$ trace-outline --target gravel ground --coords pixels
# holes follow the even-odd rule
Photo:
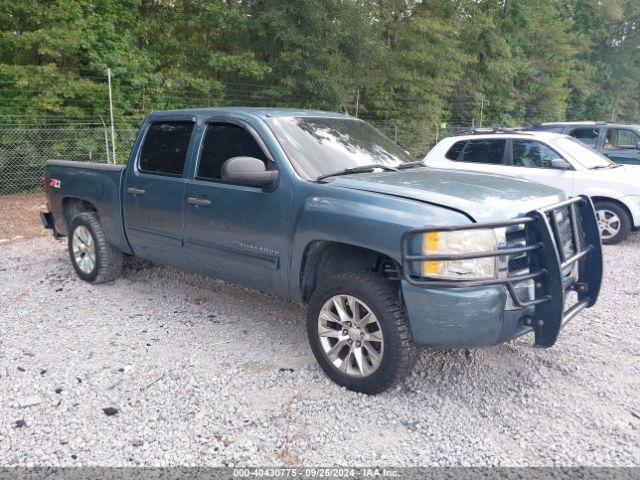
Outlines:
[[[39,212],[46,210],[46,200],[42,192],[38,193],[32,193],[8,195],[1,195],[0,200],[0,240],[0,245],[21,240],[50,236],[50,231],[43,229],[38,217]]]
[[[569,325],[552,350],[531,349],[529,337],[499,347],[469,351],[423,351],[413,375],[395,390],[378,396],[364,396],[341,389],[325,378],[306,344],[303,307],[268,295],[159,266],[136,263],[127,267],[124,277],[109,285],[91,286],[77,279],[67,258],[65,244],[48,237],[0,244],[0,465],[98,465],[102,466],[245,465],[527,466],[640,465],[640,357],[637,350],[640,333],[640,235],[636,234],[622,246],[606,247],[606,278],[600,302]]]

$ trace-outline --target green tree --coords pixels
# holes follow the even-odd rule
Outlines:
[[[378,51],[375,67],[377,74],[375,83],[371,83],[364,91],[365,100],[363,105],[362,114],[373,119],[404,146],[416,154],[425,153],[428,145],[432,143],[447,109],[446,101],[454,86],[461,77],[468,59],[460,47],[459,33],[454,25],[443,18],[443,5],[447,2],[424,2],[394,0],[384,2],[380,1],[372,11],[376,33],[383,46]]]
[[[448,100],[451,106],[451,117],[454,123],[479,125],[482,121],[483,125],[510,124],[519,122],[523,115],[522,97],[516,86],[516,81],[523,68],[523,60],[514,50],[505,31],[505,21],[507,14],[505,3],[497,0],[476,1],[472,0],[460,0],[453,3],[447,14],[447,20],[455,25],[460,34],[460,45],[468,59],[464,74],[459,80]]]
[[[322,1],[268,0],[35,0],[29,2],[0,1],[0,122],[13,123],[51,122],[49,116],[71,121],[90,118],[95,122],[109,117],[105,69],[112,68],[117,125],[136,125],[149,110],[225,104],[272,105],[342,109],[373,121],[405,145],[422,150],[432,141],[439,122],[460,126],[482,123],[489,125],[568,119],[619,119],[638,122],[640,114],[640,3],[636,0],[335,0]]]
[[[569,81],[576,64],[576,38],[573,32],[573,23],[570,16],[561,14],[556,0],[539,0],[535,2],[520,0],[508,1],[505,8],[505,33],[513,52],[522,61],[518,62],[521,67],[516,78],[515,86],[522,98],[524,122],[560,120],[564,119],[566,106],[570,92]]]
[[[371,59],[375,58],[377,46],[370,27],[371,20],[367,13],[366,3],[350,0],[330,0],[319,2],[309,1],[293,2],[289,0],[257,0],[251,3],[251,45],[258,57],[271,70],[266,77],[265,88],[256,93],[266,97],[267,101],[279,105],[325,108],[333,110],[355,108],[354,101],[358,89],[370,81],[368,77],[371,73],[367,68]]]
[[[593,0],[576,0],[572,6],[572,16],[579,33],[581,47],[579,54],[582,76],[573,84],[568,109],[568,117],[573,120],[584,119],[640,121],[640,112],[639,93],[640,87],[640,6],[636,0],[611,0],[604,2]]]
[[[97,0],[90,2],[79,0],[16,2],[0,0],[0,92],[4,101],[0,107],[0,115],[29,118],[52,115],[69,118],[84,116],[106,116],[108,106],[106,82],[106,71],[109,66],[113,71],[116,111],[120,117],[143,114],[152,109],[184,107],[193,104],[200,105],[221,98],[222,80],[240,78],[259,79],[266,70],[246,47],[245,24],[247,17],[242,10],[243,6],[202,0],[163,1],[143,0]]]

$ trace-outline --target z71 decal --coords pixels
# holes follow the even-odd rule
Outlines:
[[[53,188],[60,189],[61,187],[61,181],[57,179],[51,179],[49,183],[49,186]]]

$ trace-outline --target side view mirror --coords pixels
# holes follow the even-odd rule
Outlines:
[[[565,159],[559,158],[555,158],[551,160],[551,165],[553,169],[566,170],[571,170],[572,168],[571,164],[567,161]]]
[[[221,169],[221,180],[244,185],[266,187],[273,185],[279,176],[278,170],[267,170],[264,162],[258,158],[243,156],[231,158],[225,161]]]
[[[639,150],[640,150],[640,143],[639,141],[636,145],[636,149]]]

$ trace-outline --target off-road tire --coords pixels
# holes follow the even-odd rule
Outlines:
[[[100,223],[95,212],[83,212],[76,215],[71,222],[68,235],[68,249],[72,265],[80,278],[85,281],[92,284],[99,284],[113,281],[121,275],[123,266],[123,254],[115,250],[107,241]],[[94,241],[96,257],[95,265],[91,272],[87,273],[83,272],[76,263],[72,245],[73,234],[76,228],[81,225],[85,226],[89,231]]]
[[[307,322],[307,331],[310,344],[317,361],[328,377],[338,384],[354,391],[370,394],[380,393],[396,385],[411,373],[417,357],[417,349],[413,342],[407,314],[402,305],[398,286],[377,273],[366,273],[354,272],[334,275],[325,280],[313,293],[308,307]],[[382,361],[377,369],[368,377],[356,378],[342,373],[328,359],[321,345],[318,330],[318,320],[320,312],[325,302],[335,295],[352,295],[365,302],[377,317],[384,336],[384,349]]]

